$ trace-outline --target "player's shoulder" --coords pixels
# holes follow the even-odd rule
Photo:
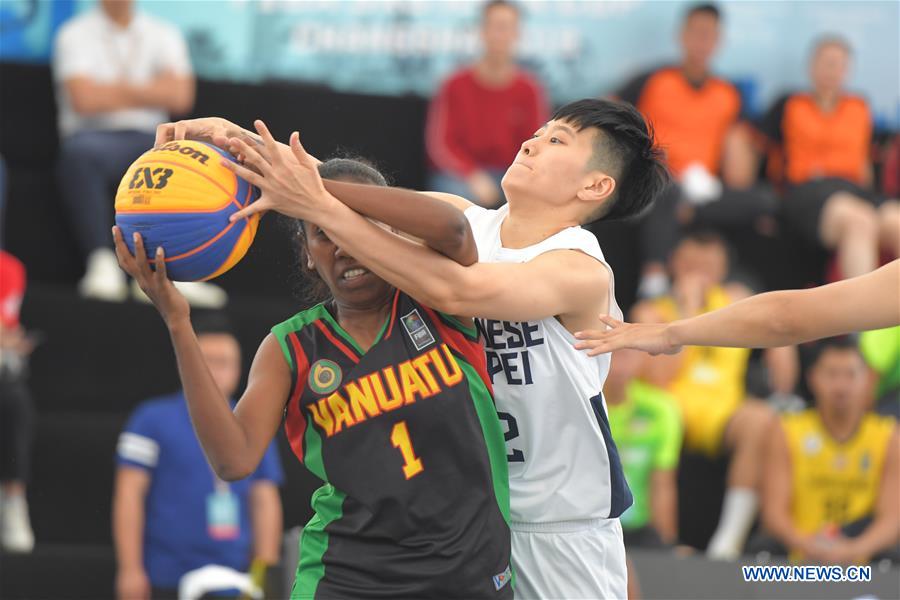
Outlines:
[[[441,87],[447,90],[457,89],[457,88],[470,86],[475,80],[474,71],[471,66],[464,66],[452,71],[444,80]]]
[[[524,68],[518,68],[516,76],[516,84],[534,93],[542,93],[543,87],[540,81],[535,74]]]
[[[323,319],[327,311],[324,301],[309,308],[301,310],[290,317],[272,326],[271,331],[276,337],[281,338],[293,332],[297,332],[319,320]]]
[[[869,113],[869,103],[864,94],[852,92],[847,92],[842,98],[842,103],[846,106],[854,110]]]

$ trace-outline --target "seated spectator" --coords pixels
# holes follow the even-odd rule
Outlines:
[[[880,245],[893,257],[900,256],[900,204],[896,199],[886,200],[875,192],[870,154],[873,127],[872,116],[864,98],[846,92],[845,87],[851,56],[850,46],[841,38],[828,36],[816,43],[812,53],[810,67],[811,90],[786,96],[777,102],[762,120],[761,128],[775,152],[770,153],[771,172],[780,172],[785,186],[782,210],[785,220],[805,244],[835,251],[842,277],[852,277],[864,274],[877,267]]]
[[[644,379],[670,392],[676,400],[683,420],[686,449],[714,457],[726,450],[732,452],[721,519],[706,551],[713,558],[732,559],[737,557],[756,515],[763,435],[772,417],[771,409],[763,402],[745,399],[745,378],[749,355],[748,349],[685,347],[678,355],[649,357]],[[675,249],[671,258],[672,294],[638,304],[634,310],[635,321],[661,323],[694,316],[723,307],[747,295],[749,291],[738,285],[725,283],[728,266],[727,250],[721,237],[711,232],[699,230],[687,233]],[[787,392],[793,389],[796,380],[785,376],[779,371],[795,372],[796,358],[795,348],[778,348],[770,357],[771,379],[786,387],[776,391]]]
[[[19,320],[20,309],[26,286],[26,273],[21,261],[0,249],[0,543],[5,551],[28,553],[34,548],[34,537],[29,518],[26,489],[29,474],[34,415],[34,410],[26,382],[27,359],[35,344],[34,338],[27,335]]]
[[[615,352],[604,388],[604,392],[611,431],[616,443],[626,478],[634,498],[634,504],[620,516],[626,547],[658,547],[674,544],[677,537],[677,496],[676,471],[682,443],[682,426],[674,398],[658,388],[637,378],[647,356],[637,351],[625,349]]]
[[[714,4],[698,4],[688,9],[682,22],[680,34],[681,59],[678,65],[661,67],[637,77],[616,93],[617,97],[635,105],[651,123],[660,146],[666,151],[667,162],[675,181],[666,193],[662,194],[641,225],[640,238],[644,263],[639,295],[646,298],[658,296],[666,291],[665,263],[678,238],[679,226],[695,224],[717,228],[752,229],[775,211],[775,201],[771,193],[756,186],[756,166],[747,142],[749,131],[741,119],[742,109],[740,94],[734,85],[711,73],[711,62],[720,42],[721,12]]]
[[[767,531],[797,559],[828,564],[866,562],[886,551],[895,555],[900,535],[900,431],[894,419],[876,415],[868,411],[866,366],[856,345],[848,339],[824,340],[808,373],[808,380],[816,408],[780,417],[767,436],[763,506],[763,521]]]
[[[504,201],[500,181],[524,141],[532,136],[549,118],[549,110],[539,83],[515,64],[515,48],[519,33],[520,11],[514,3],[502,0],[494,0],[485,4],[482,12],[481,35],[485,53],[474,63],[452,74],[441,86],[429,108],[426,129],[426,149],[431,166],[430,189],[459,195],[485,207],[494,208]]]
[[[882,415],[890,416],[900,420],[900,326],[890,328],[863,332],[860,336],[859,343],[860,350],[864,358],[877,377],[874,393],[875,397],[875,412]]]
[[[64,24],[55,39],[53,66],[59,116],[60,152],[58,167],[59,189],[79,246],[86,259],[86,272],[79,285],[80,292],[87,297],[115,301],[123,300],[128,294],[127,280],[117,263],[111,236],[114,188],[128,167],[138,156],[154,145],[156,125],[169,120],[169,113],[188,113],[194,101],[195,85],[185,40],[174,27],[133,9],[133,0],[101,0],[98,6]],[[178,285],[195,305],[218,306],[224,303],[224,292],[213,284],[194,283]]]
[[[274,444],[268,449],[256,471],[245,480],[227,483],[215,476],[195,435],[183,392],[147,401],[135,410],[119,439],[117,451],[117,469],[113,505],[113,532],[118,568],[116,587],[119,598],[174,598],[181,578],[187,573],[211,564],[246,572],[253,560],[272,565],[278,563],[282,528],[282,510],[278,487],[283,478],[279,457]],[[194,319],[199,343],[211,376],[225,395],[230,397],[236,390],[241,374],[240,347],[221,318]]]

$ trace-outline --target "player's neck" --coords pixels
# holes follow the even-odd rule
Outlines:
[[[486,55],[474,64],[474,71],[477,79],[484,84],[493,87],[501,87],[507,84],[514,78],[516,71],[516,66],[510,57],[506,57]]]
[[[387,297],[382,304],[376,307],[371,306],[360,308],[342,304],[336,301],[333,305],[336,319],[341,327],[351,336],[364,351],[368,350],[374,343],[391,311],[391,297]]]
[[[503,247],[511,249],[525,248],[537,244],[567,228],[580,225],[576,219],[560,218],[559,209],[548,210],[547,205],[531,206],[518,202],[516,205],[510,204],[509,213],[502,223],[500,231],[501,242]]]
[[[820,417],[825,428],[833,439],[839,443],[845,443],[854,436],[857,431],[862,419],[862,413],[853,418],[849,415],[840,415],[825,411],[820,411]]]

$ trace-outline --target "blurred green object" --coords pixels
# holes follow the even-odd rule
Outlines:
[[[900,389],[900,325],[890,328],[863,332],[860,337],[860,349],[866,361],[880,376],[877,393],[877,397],[881,398],[888,392]]]

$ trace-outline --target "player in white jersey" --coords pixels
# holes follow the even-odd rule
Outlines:
[[[575,598],[626,597],[626,566],[618,516],[632,503],[610,433],[601,391],[609,366],[609,356],[589,357],[575,350],[572,332],[600,326],[599,313],[617,313],[613,275],[594,236],[579,226],[597,220],[629,217],[644,211],[669,179],[644,119],[630,106],[604,100],[584,100],[564,106],[533,138],[525,141],[502,183],[509,205],[495,211],[481,209],[458,197],[320,181],[312,158],[301,148],[297,134],[292,135],[290,149],[277,147],[262,123],[256,122],[265,145],[248,144],[248,133],[211,121],[174,124],[161,131],[159,142],[177,136],[207,137],[243,156],[253,171],[239,166],[234,170],[264,191],[262,197],[241,215],[270,209],[318,224],[339,247],[391,283],[444,312],[479,317],[500,416],[507,422],[514,560],[518,598]],[[402,229],[397,213],[427,220],[448,210],[436,197],[466,211],[482,261],[466,267],[369,222],[359,212]]]

